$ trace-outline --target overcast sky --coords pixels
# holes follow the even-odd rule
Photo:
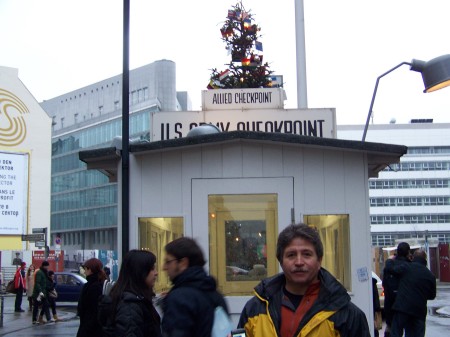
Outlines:
[[[367,115],[376,79],[380,75],[403,61],[410,62],[413,58],[427,61],[435,57],[450,53],[449,0],[304,0],[306,41],[308,108],[336,107],[338,124],[364,124]],[[21,79],[39,102],[122,73],[122,0],[0,0],[0,28],[1,34],[0,65],[17,68]],[[167,0],[161,1],[131,0],[130,69],[162,59],[170,59],[177,63],[177,91],[189,91],[195,111],[200,109],[201,91],[207,88],[211,68],[224,68],[229,59],[219,32],[227,13],[236,0]],[[403,66],[381,79],[374,107],[374,123],[387,123],[394,117],[398,123],[408,123],[411,118],[433,118],[435,122],[450,122],[450,88],[423,95],[423,84],[420,74],[409,70],[409,66]],[[244,0],[244,6],[254,14],[255,22],[260,25],[265,59],[276,74],[284,75],[285,87],[287,95],[286,108],[296,108],[295,19],[294,0]]]

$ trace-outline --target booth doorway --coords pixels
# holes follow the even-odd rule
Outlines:
[[[193,179],[192,220],[194,230],[193,237],[197,239],[204,251],[208,256],[208,271],[218,280],[218,288],[224,295],[233,296],[242,296],[251,295],[253,288],[263,279],[279,272],[279,265],[276,259],[276,241],[279,231],[292,222],[291,213],[294,204],[293,191],[293,178],[250,178],[228,179]]]

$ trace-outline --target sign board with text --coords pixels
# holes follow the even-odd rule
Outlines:
[[[261,109],[283,109],[286,96],[284,89],[280,88],[257,88],[247,89],[230,89],[208,90],[202,91],[202,111],[221,110],[238,110]]]
[[[29,234],[25,235],[22,235],[22,241],[28,241],[32,242],[37,241],[42,241],[46,238],[44,238],[44,234]]]
[[[336,124],[335,109],[327,108],[320,109],[281,109],[249,110],[240,110],[196,111],[158,112],[152,113],[151,122],[152,136],[151,140],[154,141],[179,138],[185,137],[191,129],[203,124],[212,124],[217,126],[221,132],[236,131],[254,131],[265,132],[284,133],[326,138],[336,138]]]
[[[0,151],[0,235],[20,235],[26,232],[28,213],[28,166],[29,156],[25,153],[20,153],[4,152]]]

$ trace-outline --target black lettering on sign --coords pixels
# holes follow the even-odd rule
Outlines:
[[[183,136],[181,131],[182,127],[182,123],[175,123],[175,132],[178,136],[174,138],[182,138]]]
[[[232,102],[232,94],[230,93],[214,93],[213,96],[212,103],[215,104],[231,104]]]

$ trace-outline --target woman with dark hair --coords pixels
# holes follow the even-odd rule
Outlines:
[[[82,266],[85,272],[87,283],[83,286],[78,303],[77,311],[80,318],[80,325],[78,330],[77,337],[102,337],[102,332],[101,325],[99,324],[97,319],[98,309],[98,303],[99,299],[102,294],[103,284],[106,278],[106,276],[103,270],[103,264],[99,259],[91,258],[85,262]]]
[[[154,254],[148,251],[140,250],[131,250],[125,256],[122,262],[118,279],[111,290],[110,295],[103,298],[102,307],[106,309],[100,311],[99,319],[104,327],[104,336],[114,336],[119,337],[126,336],[161,337],[160,321],[160,317],[153,305],[152,300],[154,296],[153,288],[158,274],[156,267],[156,258]]]

